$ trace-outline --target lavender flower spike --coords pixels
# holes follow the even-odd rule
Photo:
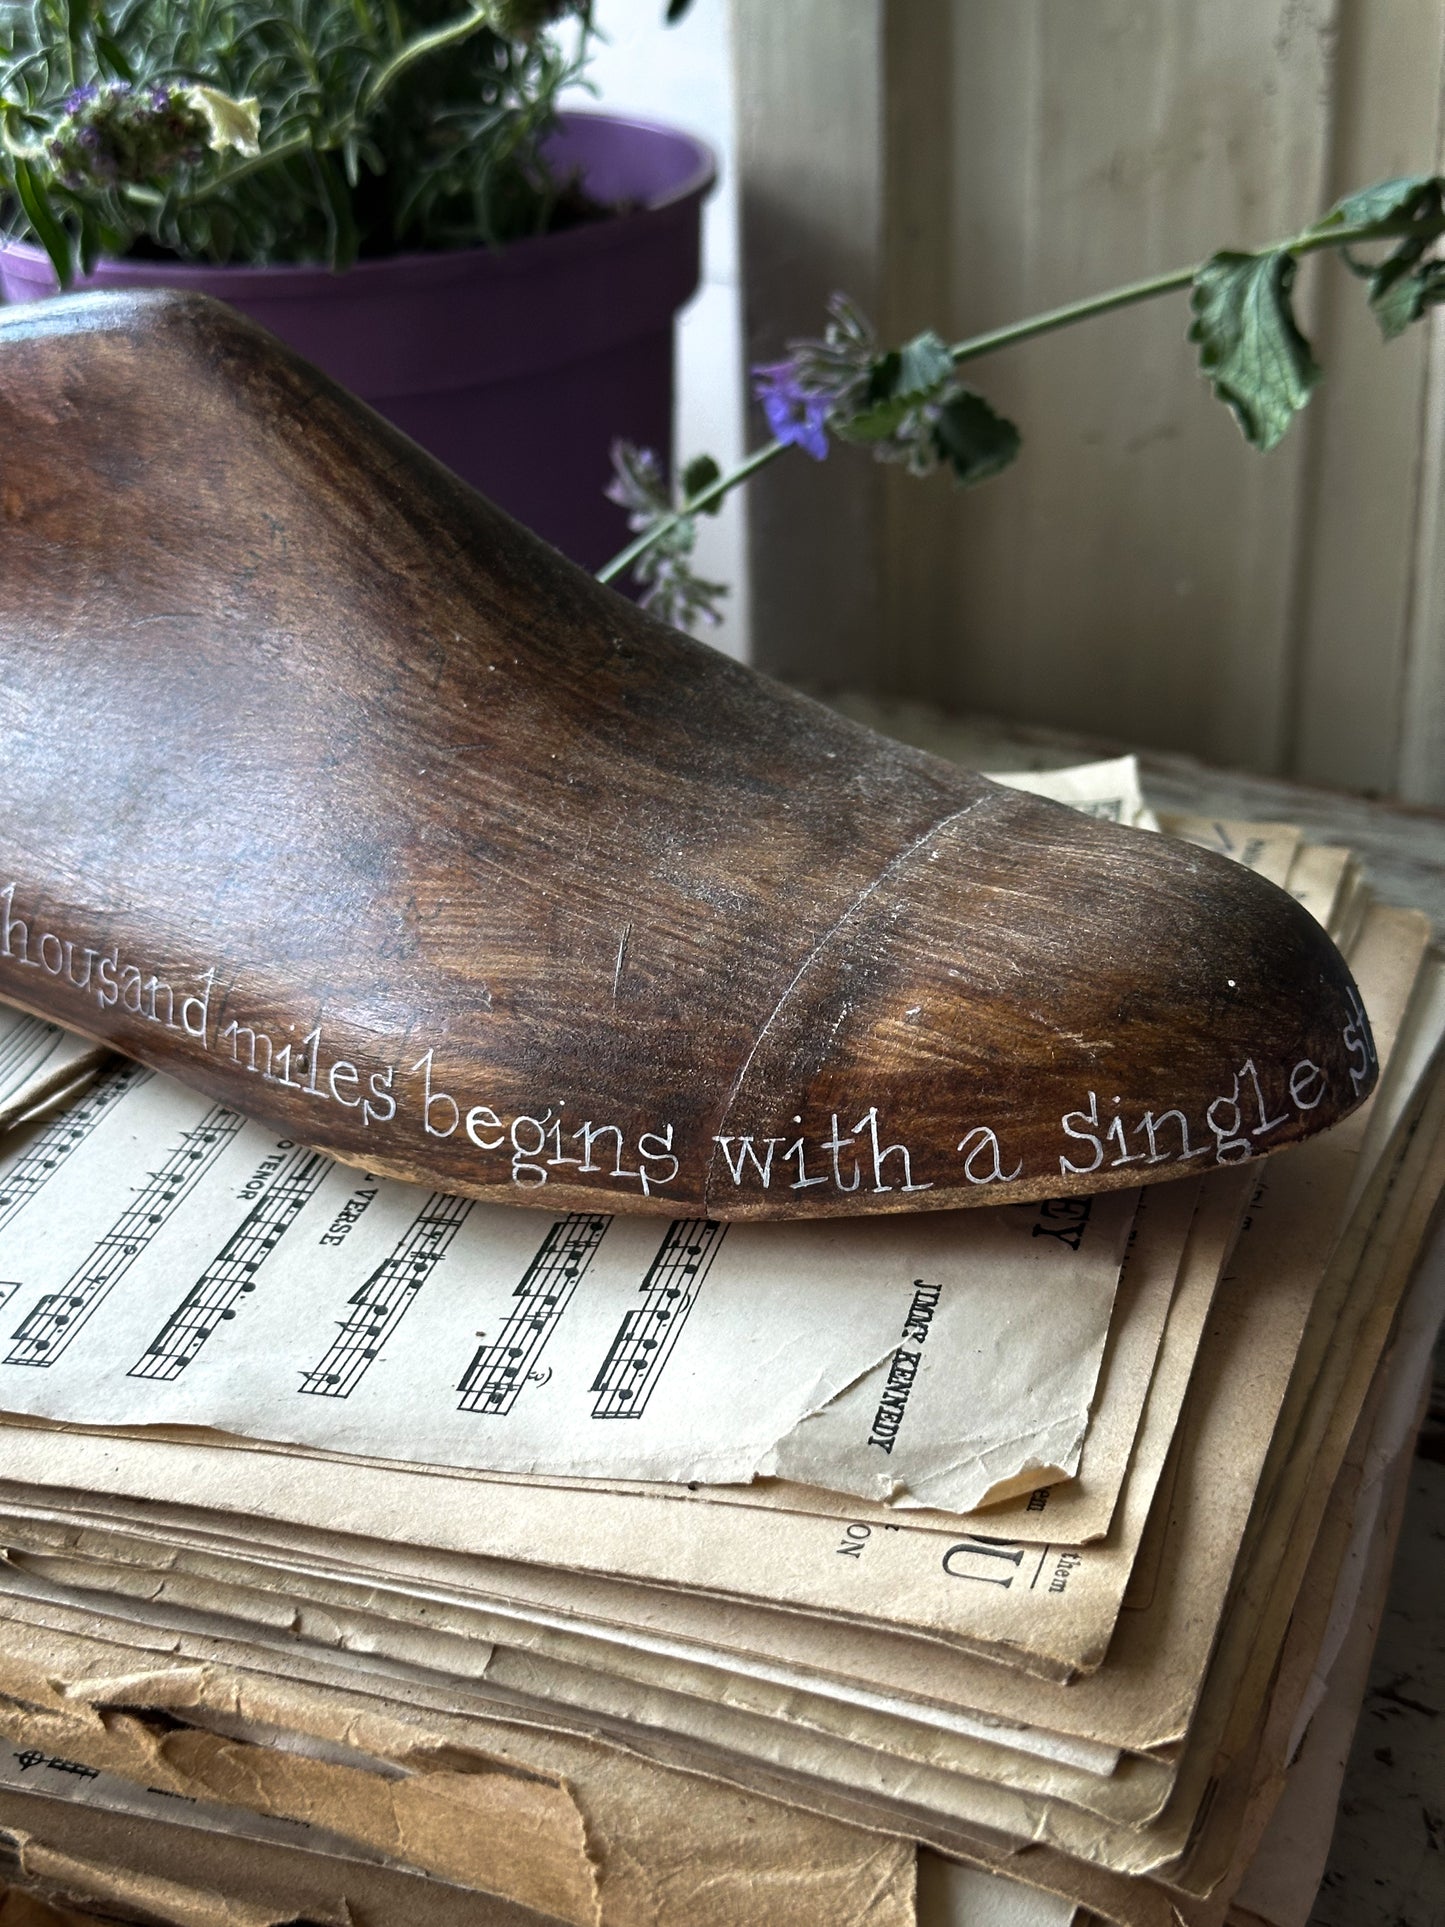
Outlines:
[[[760,401],[772,432],[778,441],[799,446],[816,461],[823,461],[828,454],[827,420],[831,404],[830,397],[811,391],[801,383],[796,363],[788,360],[775,364],[756,366],[752,369],[755,397]]]

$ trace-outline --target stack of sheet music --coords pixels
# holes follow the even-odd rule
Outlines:
[[[1445,1274],[1418,1261],[1445,1176],[1445,977],[1420,914],[1374,903],[1352,858],[1282,828],[1175,821],[1165,827],[1221,846],[1284,883],[1336,934],[1360,981],[1384,1068],[1373,1102],[1333,1132],[1269,1160],[1199,1158],[1194,1176],[1127,1195],[969,1213],[778,1226],[564,1216],[478,1205],[347,1170],[138,1067],[105,1061],[14,1014],[0,1041],[0,1183],[0,1830],[15,1842],[7,1877],[82,1914],[189,1923],[558,1921],[614,1927],[899,1927],[915,1919],[1046,1927],[1093,1915],[1124,1927],[1303,1926],[1327,1846],[1342,1753],[1363,1686]],[[1142,820],[1129,772],[1112,766],[1038,783],[1084,806]],[[0,1920],[48,1919],[43,1903],[10,1899]]]

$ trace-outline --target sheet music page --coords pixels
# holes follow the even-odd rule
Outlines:
[[[77,1081],[109,1055],[103,1047],[43,1019],[11,1007],[0,1005],[0,1130],[21,1119],[26,1113]]]
[[[1226,1278],[1226,1305],[1213,1303],[1221,1251],[1180,1284],[1209,1323],[1201,1357],[1191,1336],[1178,1363],[1202,1388],[1186,1433],[1186,1483],[1167,1473],[1168,1502],[1137,1566],[1136,1609],[1124,1614],[1119,1664],[1067,1688],[1026,1680],[988,1664],[896,1638],[907,1624],[964,1642],[1002,1643],[1011,1664],[1096,1665],[1112,1631],[1156,1495],[1137,1452],[1108,1541],[1078,1550],[924,1531],[904,1519],[888,1529],[700,1503],[685,1490],[659,1497],[493,1481],[483,1498],[468,1480],[337,1461],[323,1467],[284,1451],[192,1441],[165,1431],[135,1438],[0,1425],[0,1474],[28,1508],[37,1488],[84,1490],[103,1521],[173,1521],[204,1546],[218,1530],[251,1554],[261,1545],[322,1572],[347,1569],[548,1614],[739,1653],[931,1699],[949,1697],[989,1715],[1083,1734],[1102,1744],[1149,1749],[1181,1738],[1236,1564],[1240,1541],[1322,1276],[1366,1125],[1362,1116],[1285,1158],[1211,1176],[1205,1192],[1243,1184],[1252,1192],[1247,1230]],[[1418,958],[1400,951],[1399,913],[1380,912],[1383,929],[1353,959],[1380,1045],[1386,1103],[1397,1068],[1393,1042],[1410,999]],[[1177,1318],[1171,1313],[1142,1436],[1151,1434],[1156,1393],[1171,1376]],[[677,1590],[678,1572],[710,1597]]]
[[[1158,831],[1160,822],[1143,797],[1136,756],[1127,756],[1049,771],[989,773],[990,781],[1066,804],[1085,815],[1131,827]]]
[[[299,1819],[257,1813],[165,1789],[72,1759],[41,1745],[29,1744],[27,1734],[15,1733],[0,1741],[0,1786],[126,1815],[252,1839],[269,1840],[310,1850],[380,1860],[355,1842]]]
[[[128,1064],[102,1078],[0,1163],[0,1408],[86,1424],[183,1423],[375,1456],[509,1472],[732,1483],[772,1474],[859,1496],[966,1511],[1004,1480],[1070,1478],[1077,1468],[1137,1194],[984,1210],[776,1225],[549,1214],[473,1202],[342,1167],[158,1075]]]
[[[698,1487],[699,1500],[819,1514],[876,1525],[907,1512],[908,1523],[956,1534],[962,1524],[1002,1539],[1078,1547],[1104,1537],[1137,1452],[1152,1450],[1140,1433],[1168,1320],[1188,1312],[1173,1302],[1201,1191],[1201,1180],[1189,1179],[1148,1187],[1141,1194],[1113,1312],[1089,1427],[1074,1478],[1047,1488],[1024,1476],[1011,1497],[1007,1480],[998,1484],[987,1505],[968,1515],[930,1511],[908,1497],[890,1507],[777,1479],[744,1486]],[[1213,1236],[1219,1213],[1211,1207],[1207,1235]],[[654,1488],[639,1484],[631,1488],[645,1494]]]
[[[688,1609],[667,1590],[679,1571],[703,1590],[887,1628],[913,1627],[1057,1678],[1097,1666],[1114,1632],[1126,1586],[1135,1580],[1138,1612],[1124,1617],[1152,1653],[1168,1655],[1170,1693],[1142,1707],[1129,1699],[1138,1680],[1125,1670],[1115,1726],[1081,1682],[1068,1695],[1091,1737],[1141,1749],[1174,1741],[1182,1732],[1239,1551],[1239,1538],[1294,1369],[1368,1124],[1365,1112],[1296,1152],[1256,1170],[1214,1173],[1209,1186],[1252,1186],[1246,1229],[1228,1276],[1229,1318],[1213,1301],[1226,1236],[1179,1285],[1198,1305],[1187,1336],[1169,1319],[1151,1393],[1173,1379],[1175,1349],[1203,1389],[1187,1436],[1199,1435],[1191,1506],[1178,1486],[1141,1558],[1156,1491],[1136,1456],[1106,1541],[1080,1548],[1015,1543],[962,1530],[955,1539],[899,1521],[890,1529],[829,1519],[591,1489],[495,1483],[481,1502],[471,1482],[359,1463],[319,1470],[311,1460],[190,1443],[163,1432],[146,1440],[0,1427],[0,1472],[17,1490],[35,1484],[127,1495],[167,1507],[181,1494],[189,1506],[242,1515],[247,1540],[295,1531],[303,1557],[314,1530],[359,1534],[374,1541],[366,1557],[418,1574],[438,1549],[442,1584],[576,1608],[579,1594],[624,1578],[627,1606],[611,1602],[604,1617],[627,1617],[639,1584],[655,1587],[645,1610],[654,1634]],[[1380,1046],[1386,1104],[1395,1072],[1394,1045],[1418,972],[1425,939],[1408,913],[1378,911],[1353,960]],[[752,1629],[759,1654],[783,1653],[782,1634]],[[979,1709],[992,1708],[986,1667],[969,1688]],[[878,1684],[886,1655],[870,1648],[861,1677]],[[927,1697],[941,1661],[931,1654],[915,1688]],[[1212,1313],[1204,1355],[1195,1361],[1198,1318]],[[1041,1723],[1079,1730],[1053,1705]],[[835,1625],[828,1634],[831,1667],[844,1632]],[[711,1602],[704,1637],[716,1638]],[[802,1638],[785,1612],[788,1639]],[[536,1567],[539,1544],[553,1563]]]
[[[1232,858],[1284,888],[1302,844],[1302,832],[1296,827],[1275,823],[1215,818],[1183,813],[1165,812],[1159,818],[1160,826],[1169,834]]]

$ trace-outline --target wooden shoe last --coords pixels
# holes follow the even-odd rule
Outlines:
[[[568,564],[261,331],[203,298],[145,295],[57,301],[0,317],[0,995],[97,1037],[340,1159],[449,1190],[538,1207],[745,1218],[920,1209],[1090,1192],[1242,1161],[1324,1127],[1364,1098],[1376,1075],[1368,1028],[1345,964],[1288,895],[1222,858],[1015,793],[867,732],[654,621]]]

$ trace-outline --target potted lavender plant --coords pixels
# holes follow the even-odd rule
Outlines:
[[[614,438],[668,447],[672,404],[671,318],[698,284],[700,205],[714,174],[703,144],[673,130],[602,115],[558,113],[560,93],[585,73],[591,24],[588,0],[236,0],[202,6],[143,0],[108,7],[77,0],[0,3],[0,298],[25,302],[65,288],[182,287],[226,298],[363,397],[475,485],[587,566],[601,562],[625,531],[622,512],[599,493]]]

